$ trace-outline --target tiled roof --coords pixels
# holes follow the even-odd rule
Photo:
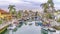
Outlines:
[[[8,14],[10,13],[2,9],[0,9],[1,14]]]

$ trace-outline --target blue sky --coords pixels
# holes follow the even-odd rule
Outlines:
[[[0,8],[5,9],[6,9],[7,11],[9,4],[15,5],[17,9],[40,9],[40,7],[41,9],[40,4],[43,3],[47,2],[47,0],[0,0]],[[60,9],[60,0],[53,0],[53,1],[55,5],[53,6],[57,9]]]

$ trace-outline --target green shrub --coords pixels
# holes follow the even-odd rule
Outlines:
[[[0,24],[2,24],[2,20],[0,20]]]
[[[56,21],[59,22],[60,22],[60,18]]]
[[[59,30],[60,30],[60,26],[53,26],[54,29]]]

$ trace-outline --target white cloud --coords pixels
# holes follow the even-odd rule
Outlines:
[[[41,2],[42,3],[47,2],[47,0],[26,0],[24,1],[35,2]]]
[[[54,5],[55,9],[60,9],[60,4],[56,4]]]
[[[13,4],[20,7],[19,5],[24,6],[24,7],[34,8],[35,7],[35,8],[38,7],[38,4],[47,2],[47,0],[0,0],[0,8],[1,6],[6,6],[10,4]],[[57,7],[60,7],[60,4],[57,3],[60,3],[60,0],[53,0],[55,4],[56,9]],[[33,3],[36,3],[36,5],[33,5]],[[31,7],[29,7],[30,5]],[[36,6],[37,5],[37,6]],[[40,7],[39,8],[40,8]]]
[[[57,3],[58,2],[60,2],[60,0],[52,0]]]
[[[0,0],[0,2],[9,2],[16,3],[20,1],[18,0]]]
[[[15,4],[13,5],[20,4],[20,5],[23,4],[31,4],[29,2],[25,2],[21,0],[0,0],[0,5],[4,5]]]
[[[60,7],[60,4],[54,4],[55,7]]]
[[[0,4],[10,4],[21,3],[21,1],[17,0],[0,0]]]
[[[45,0],[0,0],[0,6],[3,5],[15,4],[14,5],[18,4],[22,5],[20,4],[27,4],[30,5],[28,4],[33,5],[29,2],[39,3],[43,3],[47,1]],[[28,2],[23,2],[26,1]]]

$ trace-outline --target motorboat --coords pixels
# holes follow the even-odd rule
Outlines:
[[[55,32],[57,31],[53,28],[51,28],[45,27],[41,29],[51,32]]]
[[[47,29],[51,32],[55,32],[57,31],[53,28],[49,28]]]
[[[42,22],[41,21],[37,21],[36,20],[35,25],[40,26],[42,26]]]
[[[28,24],[30,25],[34,24],[32,23]]]
[[[8,28],[6,29],[11,30],[13,30],[17,27],[13,24],[10,24]]]

